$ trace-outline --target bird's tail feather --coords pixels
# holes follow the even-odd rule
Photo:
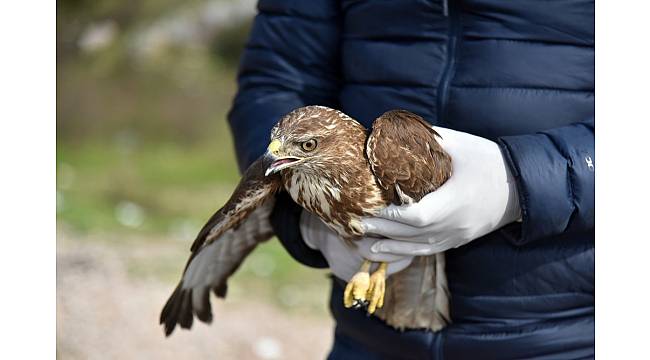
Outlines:
[[[434,331],[440,330],[450,323],[449,308],[449,295],[445,270],[445,257],[443,253],[422,257],[416,257],[408,267],[400,272],[392,275],[387,280],[385,306],[377,312],[378,316],[390,325],[401,330],[422,328]]]

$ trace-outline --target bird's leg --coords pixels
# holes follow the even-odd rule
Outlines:
[[[385,291],[385,283],[387,267],[387,262],[381,262],[378,268],[370,277],[370,284],[367,295],[370,303],[368,309],[368,314],[373,314],[375,310],[383,307]]]
[[[368,304],[366,299],[370,285],[370,276],[369,272],[371,264],[370,260],[364,260],[360,269],[350,280],[347,285],[344,292],[344,306],[348,308],[352,307],[357,309]]]

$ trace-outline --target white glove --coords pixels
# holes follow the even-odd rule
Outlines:
[[[402,206],[390,206],[382,211],[378,217],[362,219],[367,233],[390,239],[375,241],[370,250],[376,254],[430,255],[461,246],[507,224],[520,219],[521,213],[516,185],[499,147],[495,142],[466,133],[438,127],[433,127],[442,137],[440,144],[450,154],[452,161],[452,176],[440,188],[424,197],[418,203]]]
[[[300,228],[303,239],[307,245],[313,249],[320,250],[327,261],[333,274],[342,280],[349,281],[359,270],[364,259],[379,262],[388,262],[387,275],[401,271],[411,263],[413,256],[371,253],[370,248],[378,239],[366,238],[353,242],[357,245],[356,249],[349,246],[332,230],[328,228],[322,220],[315,215],[303,210],[300,221]]]

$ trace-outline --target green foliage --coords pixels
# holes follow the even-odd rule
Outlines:
[[[232,151],[204,145],[184,146],[173,144],[145,144],[129,150],[119,143],[115,144],[97,142],[74,145],[59,143],[57,154],[59,183],[58,190],[61,203],[58,214],[59,219],[78,230],[87,231],[172,232],[179,222],[201,223],[226,200],[236,183],[238,177]],[[131,227],[120,223],[117,213],[122,203],[132,203],[141,208],[143,220],[141,225]],[[221,135],[221,143],[229,144],[227,136]]]
[[[58,48],[73,48],[60,54],[57,65],[57,175],[58,221],[74,230],[87,232],[172,233],[179,227],[197,227],[225,201],[238,180],[238,176],[232,142],[225,118],[235,91],[236,68],[231,58],[235,48],[242,48],[248,26],[241,27],[239,36],[232,29],[228,51],[215,51],[208,48],[170,48],[145,58],[137,57],[131,48],[143,25],[179,6],[180,1],[107,1],[91,2],[79,0],[58,2],[58,16],[63,35],[59,37]],[[113,21],[117,23],[117,34],[109,45],[91,53],[80,51],[75,43],[89,24],[99,21]],[[120,209],[126,211],[123,217],[135,213],[137,222],[120,221]]]

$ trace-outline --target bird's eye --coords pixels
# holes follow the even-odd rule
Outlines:
[[[312,151],[316,148],[317,144],[317,143],[315,139],[311,139],[302,143],[301,146],[304,151]]]

